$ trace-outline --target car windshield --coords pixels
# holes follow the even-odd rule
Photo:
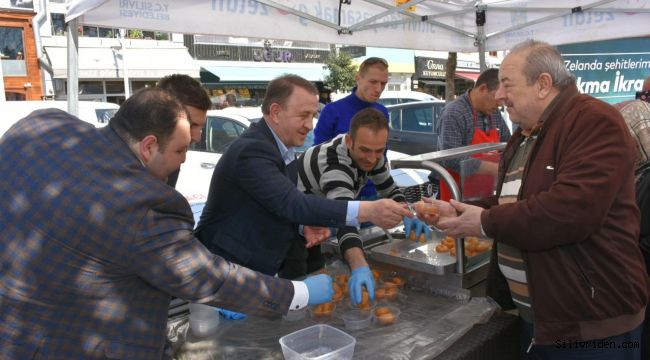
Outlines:
[[[96,109],[95,111],[96,113],[98,122],[103,124],[107,124],[111,118],[115,115],[118,109]]]

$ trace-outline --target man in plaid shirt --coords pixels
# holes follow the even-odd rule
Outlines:
[[[473,88],[453,101],[445,105],[441,118],[440,145],[441,150],[451,149],[463,146],[492,142],[506,142],[510,136],[510,131],[498,110],[498,103],[494,96],[499,85],[498,76],[498,69],[488,69],[480,75]],[[498,163],[491,161],[483,161],[477,157],[464,164],[465,175],[484,174],[492,176],[496,175]],[[444,165],[450,172],[460,187],[460,162],[465,159],[456,158],[443,162]],[[441,181],[440,188],[440,199],[449,200],[450,192],[445,183]],[[477,177],[475,180],[493,183],[493,179]],[[466,198],[471,194],[465,193]]]
[[[293,282],[264,275],[228,262],[208,251],[192,234],[194,224],[191,210],[183,196],[165,183],[166,177],[183,163],[190,140],[190,123],[183,107],[164,90],[144,89],[129,98],[106,127],[98,129],[60,110],[50,109],[36,111],[10,128],[0,140],[0,173],[4,174],[0,187],[0,354],[0,359],[161,359],[163,355],[168,306],[172,295],[187,300],[270,317],[311,304],[329,301],[333,292],[330,278],[324,275]]]

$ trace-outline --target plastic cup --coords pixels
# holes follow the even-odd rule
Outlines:
[[[363,329],[369,326],[371,322],[372,318],[372,311],[368,310],[350,310],[342,315],[344,323],[347,329],[354,330],[358,330]]]
[[[219,323],[219,313],[217,308],[202,304],[198,304],[190,303],[189,306],[190,313],[189,318],[189,323],[193,334],[198,337],[204,337],[212,335],[216,333]]]
[[[326,321],[331,319],[333,315],[336,305],[330,302],[331,303],[326,303],[314,306],[308,308],[308,311],[312,319],[319,321]]]
[[[308,309],[304,308],[303,309],[290,311],[285,315],[283,315],[283,319],[289,321],[297,321],[305,318]]]
[[[373,311],[373,318],[375,323],[381,326],[386,326],[391,325],[397,322],[399,318],[400,314],[400,309],[394,306],[387,305],[385,306],[380,306],[376,307]]]

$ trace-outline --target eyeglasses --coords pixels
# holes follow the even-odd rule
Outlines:
[[[383,65],[384,67],[388,68],[388,64],[386,60],[382,58],[378,57],[369,57],[362,62],[359,68],[359,71],[362,72],[366,67],[374,65],[379,63]]]

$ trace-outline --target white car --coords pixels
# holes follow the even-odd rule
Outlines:
[[[25,117],[34,111],[39,109],[56,108],[67,112],[68,105],[66,101],[47,101],[0,101],[0,114],[2,114],[2,121],[0,121],[0,136],[16,122]],[[118,104],[104,102],[84,101],[79,101],[79,118],[84,121],[99,127],[105,126],[119,108]]]
[[[378,102],[384,105],[390,105],[410,102],[439,100],[441,100],[431,95],[423,92],[415,91],[383,91]]]
[[[258,121],[262,116],[261,108],[237,108],[233,107],[220,110],[212,110],[208,111],[207,121],[202,133],[202,140],[197,144],[193,144],[187,154],[186,161],[182,164],[176,188],[188,200],[196,214],[200,213],[202,206],[197,205],[206,202],[210,183],[214,169],[221,156],[231,143],[249,127],[251,123]],[[406,194],[409,201],[417,201],[422,196],[432,196],[436,190],[428,179],[429,171],[409,169],[392,169],[391,174],[396,183]],[[397,159],[408,155],[388,150],[388,160]],[[303,149],[313,145],[313,131],[307,137]]]

